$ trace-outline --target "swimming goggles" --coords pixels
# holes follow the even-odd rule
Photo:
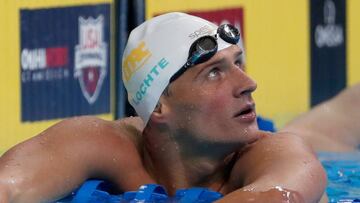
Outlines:
[[[230,24],[224,24],[219,26],[217,30],[217,35],[216,33],[214,37],[209,35],[201,37],[193,42],[189,50],[189,56],[186,63],[170,78],[169,82],[171,83],[179,77],[189,68],[193,66],[204,62],[208,60],[213,56],[214,56],[218,49],[217,36],[221,37],[225,41],[231,44],[237,44],[240,38],[239,30]]]

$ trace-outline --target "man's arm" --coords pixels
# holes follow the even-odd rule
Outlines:
[[[360,143],[360,127],[359,123],[360,119],[360,84],[356,85],[346,89],[332,99],[318,105],[308,112],[300,116],[285,126],[281,131],[295,133],[302,137],[317,151],[347,151],[356,150]]]
[[[251,202],[281,202],[287,199],[291,202],[303,202],[310,203],[319,201],[325,189],[326,183],[326,174],[321,164],[317,159],[311,148],[299,137],[291,134],[279,133],[270,137],[263,138],[252,145],[243,153],[234,167],[230,181],[235,182],[240,184],[234,188],[228,188],[231,192],[218,202],[236,202],[239,200]],[[242,187],[239,189],[235,188]]]
[[[44,202],[62,197],[76,188],[88,178],[97,178],[110,179],[121,189],[137,189],[137,180],[149,180],[149,176],[142,170],[142,165],[136,147],[126,134],[128,129],[121,127],[121,123],[106,121],[92,117],[81,117],[65,120],[51,127],[39,135],[20,144],[14,147],[4,154],[0,159],[0,194],[4,193],[3,200],[7,196],[8,200],[3,202]],[[134,177],[129,173],[128,168],[138,172]]]

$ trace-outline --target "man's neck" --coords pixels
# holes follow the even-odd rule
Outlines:
[[[149,131],[144,134],[144,164],[147,170],[154,179],[160,184],[165,186],[170,194],[173,194],[177,189],[197,186],[210,188],[214,190],[219,190],[226,180],[230,170],[226,170],[232,167],[232,161],[237,153],[232,153],[235,149],[234,145],[226,145],[206,143],[196,144],[198,142],[186,142],[175,140],[166,132],[156,132],[156,133]],[[233,150],[228,150],[232,148]]]

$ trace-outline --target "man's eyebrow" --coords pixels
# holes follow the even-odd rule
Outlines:
[[[208,65],[207,63],[205,67],[200,70],[200,72],[204,69],[208,68],[207,67],[222,63],[227,59],[225,57],[221,57],[221,58],[214,59],[214,61],[208,63]],[[243,51],[241,50],[237,51],[236,51],[233,56],[235,57],[233,58],[237,58],[243,54]]]
[[[236,52],[234,55],[235,59],[236,58],[242,55],[243,53],[243,51],[241,50],[237,51]]]
[[[225,57],[222,57],[215,59],[207,64],[196,73],[195,78],[197,78],[202,72],[208,68],[218,64],[224,63],[226,59]],[[233,54],[234,58],[236,58],[240,57],[243,53],[243,51],[241,50],[237,51]]]
[[[220,57],[222,58],[218,58],[214,60],[213,61],[208,63],[208,65],[207,63],[205,68],[202,69],[206,69],[206,67],[215,65],[218,64],[222,63],[226,60],[225,57]]]

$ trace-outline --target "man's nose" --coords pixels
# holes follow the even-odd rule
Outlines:
[[[245,95],[249,95],[256,90],[257,86],[257,83],[250,77],[246,74],[244,70],[237,68],[232,75],[233,77],[232,76],[233,83],[235,87],[233,90],[234,91],[233,93],[235,97],[239,97]]]

